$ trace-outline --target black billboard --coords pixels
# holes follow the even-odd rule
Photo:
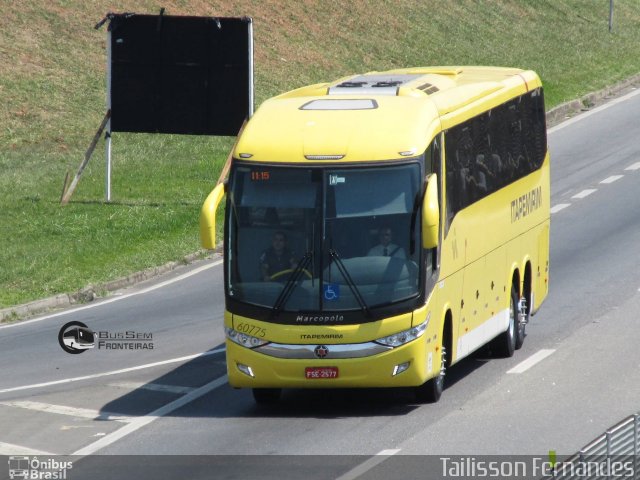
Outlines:
[[[236,136],[245,118],[249,117],[253,109],[253,65],[252,18],[227,18],[128,14],[109,14],[109,100],[111,111],[111,132],[132,132]]]

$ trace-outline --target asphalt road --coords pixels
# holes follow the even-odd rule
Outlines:
[[[382,478],[390,468],[426,468],[408,465],[417,458],[438,463],[435,457],[410,457],[406,455],[545,455],[552,449],[560,456],[572,454],[621,419],[640,410],[640,194],[640,121],[640,95],[631,95],[557,126],[549,132],[552,170],[551,287],[547,301],[529,325],[524,346],[513,358],[497,360],[476,355],[453,367],[447,378],[447,388],[438,404],[417,406],[408,392],[367,390],[325,391],[286,391],[281,403],[273,408],[256,407],[248,390],[232,390],[226,382],[224,359],[222,268],[219,259],[194,264],[172,274],[83,307],[0,328],[0,455],[74,455],[86,472],[111,472],[114,478],[142,478],[151,471],[174,479],[181,472],[192,478],[246,478]],[[154,348],[131,350],[95,349],[79,355],[69,355],[58,346],[57,334],[62,325],[71,321],[85,322],[93,331],[134,332]],[[99,455],[163,455],[168,457],[107,457]],[[0,461],[0,478],[7,474]]]

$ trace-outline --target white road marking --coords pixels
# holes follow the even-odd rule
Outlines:
[[[570,198],[577,199],[582,199],[588,196],[597,191],[597,189],[585,189],[572,197]]]
[[[223,264],[221,259],[216,262],[199,267],[191,271],[171,279],[146,288],[138,291],[125,294],[115,295],[102,301],[98,301],[79,307],[25,321],[18,322],[0,326],[0,330],[9,328],[13,328],[53,318],[70,314],[89,309],[100,307],[114,302],[119,301],[135,296],[147,293],[183,280],[214,267]]]
[[[32,401],[21,401],[12,401],[0,402],[0,405],[11,407],[21,408],[40,412],[84,418],[92,420],[105,420],[125,422],[130,421],[133,417],[116,413],[108,412],[102,412],[97,410],[75,407],[56,405]]]
[[[557,204],[550,209],[550,213],[553,214],[554,214],[570,206],[570,204]]]
[[[625,175],[614,175],[605,179],[600,182],[602,184],[610,184],[618,180],[624,176]]]
[[[180,357],[122,369],[95,374],[78,377],[64,379],[48,382],[8,388],[0,390],[0,394],[10,392],[19,391],[69,383],[98,378],[126,373],[149,368],[192,360],[196,358],[217,354],[225,351],[224,347],[219,349],[202,353]]]
[[[542,349],[508,371],[506,372],[509,374],[519,374],[524,372],[543,360],[552,354],[557,350],[554,349]]]
[[[0,442],[0,455],[5,456],[21,456],[25,455],[36,456],[38,455],[43,456],[52,456],[56,454],[39,450],[38,450],[8,443]]]
[[[637,89],[621,97],[612,100],[589,111],[579,114],[549,129],[548,130],[548,134],[552,134],[564,128],[587,118],[595,114],[625,101],[639,94],[640,94],[640,89]]]
[[[226,384],[228,380],[227,374],[202,386],[178,399],[163,406],[145,416],[135,418],[126,425],[121,428],[86,446],[76,451],[71,455],[88,455],[93,454],[160,418],[178,409],[220,387]]]
[[[116,383],[110,383],[109,386],[131,390],[136,390],[140,389],[159,392],[163,392],[181,394],[189,393],[196,389],[191,387],[180,386],[160,384],[140,382],[118,382]]]
[[[337,478],[336,480],[352,480],[361,476],[390,457],[398,453],[401,449],[386,449],[388,450],[383,450],[359,465]]]
[[[640,162],[638,162],[631,165],[626,168],[625,167],[625,171],[632,171],[639,170],[640,168]]]

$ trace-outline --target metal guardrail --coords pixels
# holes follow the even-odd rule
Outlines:
[[[608,430],[602,435],[581,449],[579,453],[562,462],[558,462],[553,475],[543,477],[547,479],[574,480],[605,480],[622,478],[640,479],[640,413],[630,416]]]

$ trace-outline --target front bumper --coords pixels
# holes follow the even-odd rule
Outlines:
[[[439,353],[436,349],[436,342],[429,342],[426,338],[422,337],[402,346],[364,357],[350,358],[280,358],[249,349],[227,340],[226,344],[227,370],[230,385],[234,387],[265,388],[344,388],[367,387],[394,387],[417,386],[438,374],[440,362]],[[338,378],[306,379],[305,369],[309,367],[338,367]],[[329,351],[333,348],[343,351],[350,350],[343,345],[335,345],[325,344]],[[408,369],[394,375],[399,365],[403,365],[409,362]],[[309,351],[318,345],[306,346],[305,351]]]

